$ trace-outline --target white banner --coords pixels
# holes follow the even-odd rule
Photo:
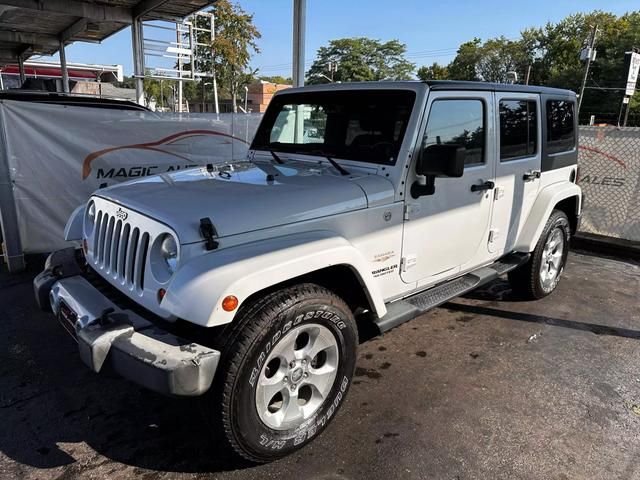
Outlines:
[[[72,211],[87,200],[91,193],[102,186],[150,175],[212,163],[216,164],[244,158],[254,133],[261,118],[261,114],[166,114],[21,102],[1,101],[0,106],[7,143],[1,146],[8,159],[18,218],[22,247],[25,253],[47,252],[66,246],[62,239],[64,226]]]
[[[625,55],[629,56],[629,66],[627,82],[625,93],[625,95],[629,96],[633,96],[635,92],[636,85],[640,70],[640,53],[632,52],[626,52]]]

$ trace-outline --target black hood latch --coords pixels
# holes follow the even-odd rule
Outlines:
[[[217,249],[219,244],[216,240],[218,234],[210,218],[206,217],[200,219],[200,232],[202,236],[205,240],[205,250],[209,251]]]

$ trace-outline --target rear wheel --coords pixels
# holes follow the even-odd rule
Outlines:
[[[513,289],[519,296],[529,299],[541,299],[554,291],[564,270],[569,248],[570,230],[569,222],[565,212],[554,210],[546,224],[544,229],[528,263],[509,273],[509,280]]]
[[[358,338],[353,314],[342,300],[330,291],[314,284],[304,284],[274,292],[244,307],[228,332],[218,369],[219,374],[211,394],[209,409],[218,431],[237,454],[252,462],[268,462],[284,456],[300,448],[317,436],[329,423],[344,400],[354,371]]]

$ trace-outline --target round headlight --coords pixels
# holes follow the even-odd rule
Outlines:
[[[167,266],[168,270],[172,273],[174,272],[177,264],[178,258],[178,249],[176,241],[172,235],[166,234],[163,239],[160,245],[160,253]]]

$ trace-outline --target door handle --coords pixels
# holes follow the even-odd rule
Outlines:
[[[471,192],[475,192],[487,190],[492,190],[495,186],[494,182],[490,181],[486,181],[486,182],[479,184],[475,184],[471,186]]]
[[[537,170],[530,170],[523,175],[523,180],[526,182],[532,181],[536,179],[539,179],[541,175],[541,172]]]

